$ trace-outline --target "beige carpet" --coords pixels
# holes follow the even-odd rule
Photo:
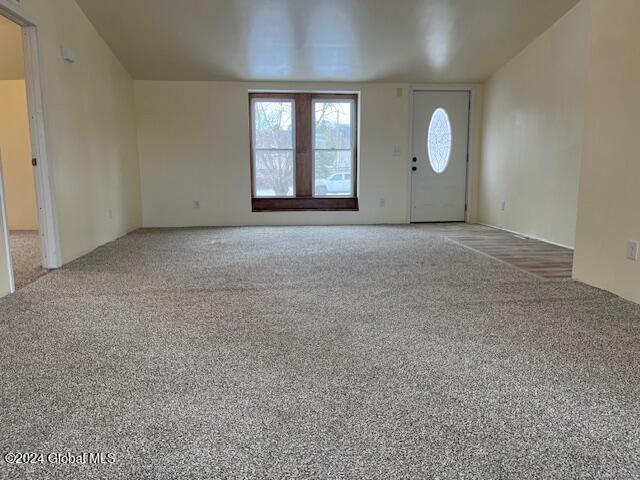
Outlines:
[[[31,283],[38,278],[47,272],[42,268],[41,247],[41,241],[39,231],[10,231],[9,235],[13,269],[16,288],[21,288]]]
[[[108,245],[0,301],[0,452],[114,453],[116,462],[103,465],[8,465],[0,458],[0,479],[282,479],[581,478],[640,478],[640,306],[575,282],[546,282],[453,242],[426,227],[361,227],[245,228],[140,231]]]

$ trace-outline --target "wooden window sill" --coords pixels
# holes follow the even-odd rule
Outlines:
[[[354,197],[346,198],[329,198],[300,197],[296,198],[252,198],[252,212],[297,211],[359,211],[358,199]]]

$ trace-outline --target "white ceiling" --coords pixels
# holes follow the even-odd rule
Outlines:
[[[566,13],[579,0],[107,0],[76,0],[83,10],[135,79],[198,80],[393,81],[405,82],[470,82],[484,80]]]

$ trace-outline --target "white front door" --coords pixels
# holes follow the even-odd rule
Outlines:
[[[413,152],[411,164],[411,222],[465,222],[470,100],[470,91],[416,91],[413,100]]]

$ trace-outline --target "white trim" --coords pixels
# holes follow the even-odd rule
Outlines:
[[[251,98],[251,111],[252,123],[251,127],[252,165],[252,172],[253,177],[252,182],[253,188],[252,197],[259,198],[294,198],[296,195],[296,175],[296,157],[297,145],[296,124],[297,120],[296,113],[296,104],[294,99],[288,98]],[[257,102],[272,103],[287,103],[291,104],[292,138],[292,148],[288,149],[260,149],[255,146],[256,133],[256,111],[255,106]],[[258,197],[256,188],[257,182],[256,176],[257,172],[256,163],[256,152],[260,150],[287,151],[292,151],[293,168],[292,171],[293,176],[292,183],[293,193],[284,197],[276,195],[262,196]]]
[[[27,93],[31,146],[33,158],[37,158],[37,167],[33,167],[38,209],[39,228],[42,239],[42,263],[44,268],[51,269],[59,268],[62,264],[58,227],[55,215],[55,201],[53,177],[47,152],[45,114],[39,52],[39,46],[36,22],[23,13],[20,5],[10,3],[6,0],[0,0],[0,14],[13,21],[22,27],[22,33],[25,70],[25,81]]]
[[[15,2],[12,2],[8,0],[0,0],[0,15],[1,15],[10,20],[23,27],[28,26],[36,26],[37,22],[30,16],[23,12],[21,5]]]
[[[285,94],[310,93],[321,94],[332,94],[355,95],[359,95],[360,91],[348,90],[342,90],[338,89],[334,90],[330,89],[319,89],[310,87],[308,88],[284,89],[272,88],[248,89],[248,93],[252,93]]]
[[[55,217],[55,201],[53,180],[46,148],[44,107],[42,95],[41,77],[38,51],[37,30],[35,26],[23,27],[23,41],[25,56],[25,67],[30,126],[30,134],[32,149],[32,156],[37,159],[38,166],[34,168],[38,206],[38,213],[42,246],[43,267],[49,269],[59,268],[62,264],[59,246],[59,234]]]
[[[312,100],[311,115],[312,113],[312,146],[311,150],[312,190],[312,198],[351,198],[357,196],[357,192],[352,190],[357,187],[357,178],[354,178],[354,169],[357,176],[357,159],[356,152],[360,154],[356,147],[357,144],[356,131],[353,124],[359,125],[356,115],[358,114],[356,106],[360,103],[352,99],[345,100],[339,99],[329,99],[316,98]],[[316,132],[315,103],[318,102],[349,103],[351,115],[350,134],[351,149],[316,149]],[[316,161],[315,156],[317,150],[336,151],[351,151],[351,169],[350,173],[351,177],[350,191],[350,195],[316,195],[315,180],[315,165]]]
[[[478,120],[477,115],[482,113],[480,110],[481,97],[480,92],[481,86],[471,88],[470,108],[469,117],[469,129],[468,152],[469,156],[467,186],[467,213],[466,220],[467,222],[475,220],[477,214],[476,209],[476,198],[481,157],[480,145],[481,141],[481,126],[482,118]]]
[[[574,251],[575,247],[570,246],[566,245],[539,237],[528,234],[523,233],[505,228],[485,223],[478,222],[477,224],[499,230],[530,239],[536,240],[553,245],[565,248]]]
[[[7,214],[5,201],[3,172],[1,158],[1,150],[0,152],[0,214],[2,217],[2,232],[5,245],[5,252],[8,270],[9,288],[9,293],[15,293],[15,283],[10,246],[10,240],[9,235]]]
[[[470,93],[470,101],[468,143],[468,150],[469,160],[467,165],[466,194],[466,199],[467,209],[465,213],[465,221],[469,223],[472,219],[472,214],[475,210],[475,182],[479,160],[478,142],[476,140],[476,129],[478,128],[476,119],[479,97],[478,93],[481,88],[481,84],[414,84],[409,87],[409,121],[407,167],[407,174],[406,223],[411,224],[411,208],[412,202],[411,181],[412,175],[411,171],[413,151],[414,111],[414,95],[416,92],[441,91],[466,91]]]

